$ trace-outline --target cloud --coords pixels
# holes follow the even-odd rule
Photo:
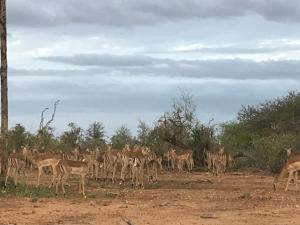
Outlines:
[[[275,0],[271,1],[267,0],[204,0],[163,0],[154,0],[150,1],[146,0],[104,0],[100,1],[96,0],[77,1],[67,0],[62,1],[58,0],[48,1],[18,0],[10,0],[8,3],[8,23],[21,26],[53,26],[70,24],[91,23],[100,25],[117,26],[123,26],[148,25],[168,21],[176,22],[180,20],[184,20],[194,18],[220,18],[220,19],[253,15],[258,15],[268,20],[279,22],[300,22],[300,2],[297,0],[289,0],[288,2],[281,0]]]
[[[73,65],[84,66],[89,66],[118,67],[139,67],[152,66],[159,62],[160,62],[164,61],[160,59],[155,59],[147,56],[141,55],[113,55],[105,54],[101,55],[97,54],[80,54],[69,57],[70,56],[39,57],[39,59],[46,60],[46,61],[64,63]]]
[[[60,132],[64,129],[67,123],[72,121],[84,127],[95,120],[104,122],[109,134],[111,134],[115,128],[125,123],[133,130],[135,130],[138,118],[151,123],[171,107],[173,98],[178,97],[180,93],[180,89],[188,91],[194,98],[198,111],[198,115],[201,121],[206,122],[211,118],[215,118],[215,122],[221,122],[235,118],[236,112],[240,109],[241,105],[254,104],[273,98],[277,96],[286,94],[288,90],[294,90],[298,88],[300,84],[300,80],[276,79],[235,79],[215,78],[211,79],[205,78],[194,78],[152,77],[143,77],[137,76],[133,79],[129,77],[115,76],[90,76],[87,73],[86,76],[62,77],[37,77],[40,79],[33,79],[30,77],[16,77],[12,76],[9,80],[10,112],[10,125],[20,121],[28,127],[38,127],[38,123],[40,119],[40,113],[43,108],[52,106],[55,100],[61,99],[54,124]]]
[[[131,76],[163,76],[172,77],[195,78],[213,78],[236,79],[271,79],[275,78],[280,79],[295,79],[299,80],[300,62],[299,60],[280,60],[276,61],[272,60],[259,62],[248,60],[235,59],[233,60],[185,60],[163,59],[140,55],[115,55],[79,54],[81,55],[67,56],[41,57],[38,59],[54,62],[58,62],[82,67],[86,69],[87,74],[89,74],[89,70],[93,71],[93,74],[103,74]],[[92,65],[93,69],[89,69]]]

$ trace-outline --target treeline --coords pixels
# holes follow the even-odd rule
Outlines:
[[[215,130],[213,125],[201,123],[196,114],[196,107],[191,96],[184,94],[174,101],[168,112],[166,112],[159,118],[151,126],[140,120],[137,129],[136,136],[132,135],[131,131],[125,126],[121,126],[113,133],[111,137],[107,137],[105,131],[105,126],[100,122],[94,122],[85,130],[74,123],[69,123],[66,131],[62,132],[58,137],[54,135],[55,128],[50,126],[45,127],[34,133],[28,132],[22,124],[17,124],[9,130],[9,151],[20,149],[21,145],[25,145],[42,150],[62,151],[66,152],[70,151],[76,147],[94,149],[98,148],[102,149],[106,149],[107,145],[111,145],[115,149],[122,149],[127,143],[131,146],[137,145],[149,147],[158,154],[161,155],[172,147],[181,150],[193,149],[194,153],[194,157],[197,165],[203,165],[203,155],[204,149],[211,149],[216,145],[217,141],[215,137]]]
[[[295,150],[300,149],[300,92],[291,92],[286,96],[282,97],[253,106],[243,106],[237,115],[236,120],[219,125],[213,124],[213,120],[207,123],[201,122],[196,113],[196,106],[191,95],[185,94],[174,100],[170,110],[161,115],[151,126],[142,121],[139,121],[136,137],[131,132],[126,126],[121,126],[115,131],[111,137],[107,137],[105,131],[105,126],[100,122],[94,122],[85,130],[74,123],[69,123],[67,129],[58,137],[54,136],[54,127],[49,126],[35,133],[31,133],[25,130],[24,126],[18,124],[9,131],[9,150],[18,149],[25,144],[39,149],[52,150],[56,150],[68,152],[76,147],[94,149],[98,148],[106,149],[109,144],[115,149],[122,149],[125,144],[144,146],[148,146],[160,156],[170,148],[176,148],[183,151],[189,149],[193,150],[194,154],[194,158],[196,166],[203,166],[205,151],[213,150],[221,146],[225,146],[225,151],[231,154],[235,159],[234,164],[235,168],[251,167],[274,172],[278,171],[286,159],[285,148],[291,148]]]
[[[237,167],[251,167],[258,168],[262,170],[268,170],[276,173],[282,166],[286,158],[286,149],[291,148],[295,151],[300,150],[300,135],[300,93],[294,91],[283,97],[277,98],[275,100],[267,101],[258,105],[242,107],[238,114],[236,121],[226,123],[222,125],[222,131],[219,137],[222,144],[232,154],[236,156],[235,165]]]

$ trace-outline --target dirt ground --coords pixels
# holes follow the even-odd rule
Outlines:
[[[87,199],[82,198],[77,192],[76,180],[72,181],[71,187],[67,187],[67,197],[60,196],[56,198],[44,198],[33,201],[29,198],[0,198],[0,224],[34,225],[69,224],[87,224],[124,225],[128,224],[135,225],[185,225],[201,224],[205,225],[234,224],[240,225],[247,224],[271,224],[275,225],[300,224],[300,197],[293,184],[288,192],[284,192],[282,183],[279,191],[275,193],[272,188],[273,177],[260,174],[239,173],[233,174],[228,174],[221,178],[216,178],[204,173],[197,172],[191,173],[171,173],[165,172],[160,177],[160,183],[145,186],[145,190],[136,190],[126,186],[120,188],[118,184],[106,184],[102,181],[98,182],[88,181],[87,194]]]

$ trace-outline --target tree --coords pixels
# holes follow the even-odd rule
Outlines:
[[[204,151],[216,145],[216,140],[214,134],[214,126],[209,124],[207,125],[201,124],[196,115],[196,106],[191,95],[184,93],[178,98],[174,100],[171,110],[163,115],[158,122],[155,129],[161,139],[168,143],[173,147],[178,148],[182,150],[192,149],[194,151],[194,155],[195,163],[199,165],[203,165],[203,159]]]
[[[135,142],[134,138],[131,133],[129,129],[125,126],[123,125],[115,131],[115,134],[111,137],[111,141],[112,147],[118,149],[122,149],[126,144],[133,145]]]
[[[93,122],[89,127],[86,132],[85,139],[85,143],[86,147],[93,149],[94,149],[98,147],[103,147],[105,144],[105,133],[103,124],[100,122]]]
[[[25,129],[25,127],[20,124],[16,124],[13,128],[9,130],[8,137],[8,149],[13,150],[13,149],[16,150],[20,149],[23,145],[27,144],[27,138],[28,134]]]
[[[7,154],[8,134],[8,96],[7,75],[7,40],[6,19],[6,0],[1,0],[0,11],[1,15],[0,16],[0,21],[1,43],[1,145],[2,149],[1,149],[5,156]]]
[[[138,128],[137,133],[137,140],[141,146],[150,146],[152,141],[151,133],[152,129],[148,126],[147,125],[144,121],[139,120]]]
[[[64,145],[64,149],[66,150],[70,150],[81,145],[83,140],[83,129],[76,125],[76,124],[72,122],[68,124],[69,130],[64,132],[63,133],[60,138],[61,143]]]
[[[39,128],[36,136],[36,140],[34,140],[38,143],[34,144],[39,147],[41,149],[48,149],[54,147],[53,145],[53,141],[57,141],[58,140],[54,140],[54,134],[53,136],[54,127],[50,126],[54,119],[56,112],[57,106],[60,101],[61,100],[56,100],[54,104],[53,110],[51,118],[44,124],[44,113],[49,109],[48,107],[42,110],[41,117]]]
[[[183,149],[189,148],[189,143],[193,127],[198,121],[195,113],[196,107],[191,96],[187,94],[182,94],[179,98],[174,100],[171,110],[163,115],[159,121],[157,125],[159,132],[160,137],[165,141],[173,145]]]

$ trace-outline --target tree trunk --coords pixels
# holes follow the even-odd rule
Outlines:
[[[6,19],[6,0],[0,0],[1,1],[0,10],[0,21],[1,43],[1,149],[2,155],[3,155],[5,159],[7,155],[8,133],[8,98],[7,77],[7,40]]]

